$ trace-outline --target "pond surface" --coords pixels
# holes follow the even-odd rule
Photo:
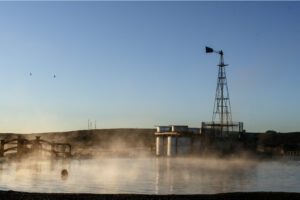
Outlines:
[[[80,160],[42,160],[4,161],[0,162],[0,190],[9,190],[33,192],[95,193],[125,193],[148,194],[201,194],[231,192],[256,191],[271,191],[300,192],[300,161],[268,161],[260,162],[244,160],[230,160],[190,158],[100,158],[102,159]],[[62,178],[61,171],[66,168],[68,172],[68,177]]]

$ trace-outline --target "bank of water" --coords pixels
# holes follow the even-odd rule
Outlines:
[[[189,158],[97,158],[99,159],[77,160],[46,160],[26,159],[19,161],[5,161],[0,163],[0,190],[9,190],[33,192],[64,193],[95,193],[99,194],[110,193],[163,194],[207,194],[231,192],[273,191],[282,192],[300,192],[300,161],[255,161],[247,159],[211,159]],[[60,172],[65,168],[68,172],[68,177],[62,177]]]

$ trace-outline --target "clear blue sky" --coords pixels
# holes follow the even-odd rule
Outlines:
[[[300,91],[300,2],[71,2],[0,2],[0,132],[23,132],[21,133],[86,129],[88,119],[97,121],[97,128],[152,128],[156,125],[183,124],[200,127],[202,121],[211,121],[217,77],[218,54],[205,54],[204,47],[208,46],[223,50],[225,54],[225,62],[229,64],[227,71],[228,83],[234,121],[243,121],[247,131],[264,131],[271,129],[284,132],[291,131],[300,131]]]

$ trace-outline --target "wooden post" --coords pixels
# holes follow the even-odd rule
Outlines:
[[[54,152],[54,145],[55,144],[51,143],[51,154],[55,153]]]
[[[40,152],[41,149],[40,136],[36,136],[36,138],[34,144],[34,151]]]
[[[4,150],[5,140],[1,140],[0,147],[0,157],[4,157]]]
[[[178,155],[178,137],[176,134],[175,139],[175,155]]]
[[[69,147],[68,157],[71,157],[72,153],[72,148],[70,144],[68,145]]]
[[[191,145],[190,143],[191,146],[190,152],[191,151],[190,153],[193,154],[195,153],[194,144],[194,135],[193,135],[189,138],[191,138]]]
[[[17,141],[17,154],[19,155],[23,154],[24,146],[24,139],[21,138],[21,136],[18,136]]]
[[[22,154],[26,153],[26,139],[22,138],[19,134],[17,141],[17,153],[18,155],[22,155]]]

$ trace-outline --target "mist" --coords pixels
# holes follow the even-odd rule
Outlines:
[[[11,153],[11,155],[6,154],[0,161],[0,190],[11,190],[31,192],[64,193],[97,193],[102,194],[106,193],[155,194],[196,194],[253,191],[280,191],[297,192],[300,181],[290,174],[298,174],[299,162],[286,163],[279,160],[263,160],[248,152],[241,149],[235,154],[220,155],[217,151],[206,151],[202,154],[193,154],[170,157],[155,157],[153,129],[120,129],[108,130],[73,131],[62,133],[55,133],[35,134],[23,136],[31,140],[38,136],[45,140],[55,142],[66,142],[72,144],[72,157],[55,157],[48,152],[34,152],[18,156]],[[9,134],[2,138],[8,139],[15,138],[16,135]],[[285,186],[281,186],[282,181],[289,183]],[[68,175],[61,176],[64,169]]]
[[[92,193],[153,193],[157,194],[180,193],[213,193],[227,191],[228,182],[235,182],[237,188],[228,188],[232,190],[236,189],[243,190],[241,182],[248,176],[254,173],[259,162],[254,160],[238,159],[196,158],[160,158],[143,156],[134,158],[124,157],[95,157],[91,159],[53,159],[37,157],[30,157],[1,164],[1,173],[0,178],[9,188],[4,188],[1,184],[0,189],[10,189],[21,191],[44,192],[69,192]],[[68,175],[65,179],[61,177],[61,172],[64,168],[68,171]]]

